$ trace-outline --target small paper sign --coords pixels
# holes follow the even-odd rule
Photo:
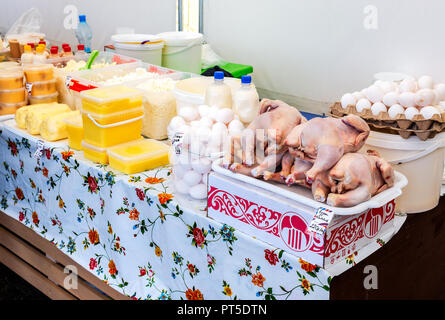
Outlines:
[[[30,83],[26,82],[25,85],[25,87],[28,93],[28,95],[31,95],[32,87],[32,83]]]
[[[179,132],[176,132],[172,140],[172,144],[174,151],[176,155],[180,155],[182,151],[182,144],[184,136],[184,134]]]
[[[34,154],[33,157],[36,158],[40,158],[42,156],[44,148],[44,141],[40,140],[38,140],[37,143],[37,149]]]
[[[318,208],[313,218],[308,227],[308,231],[316,234],[323,235],[326,231],[328,226],[332,219],[334,215],[333,211],[325,208],[319,207],[321,208]]]

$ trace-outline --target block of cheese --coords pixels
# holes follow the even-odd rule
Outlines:
[[[24,106],[17,110],[15,114],[15,119],[18,127],[22,129],[26,129],[26,119],[28,112],[29,111],[33,109],[43,109],[53,105],[54,103],[49,104],[47,103],[45,104],[39,104]]]
[[[64,104],[59,104],[54,103],[50,107],[41,109],[39,108],[29,110],[26,117],[26,128],[29,133],[37,136],[40,132],[40,127],[42,123],[47,117],[58,114],[71,111],[68,105]]]
[[[40,127],[40,134],[42,138],[48,141],[55,141],[68,138],[67,126],[65,122],[66,119],[77,116],[81,116],[79,111],[68,111],[70,112],[65,112],[58,114],[49,116],[44,119]]]

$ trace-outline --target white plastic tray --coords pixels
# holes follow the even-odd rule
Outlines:
[[[407,178],[399,172],[395,171],[395,181],[394,186],[376,195],[369,200],[352,207],[345,208],[337,207],[333,207],[317,201],[312,198],[312,194],[310,190],[301,186],[295,186],[289,187],[286,185],[273,182],[269,182],[233,172],[220,166],[220,164],[223,159],[214,160],[212,167],[213,171],[236,180],[241,181],[280,195],[292,200],[313,208],[314,211],[320,207],[326,208],[331,210],[337,215],[353,215],[361,213],[373,208],[378,208],[384,206],[390,201],[396,198],[402,194],[402,190],[408,183]]]

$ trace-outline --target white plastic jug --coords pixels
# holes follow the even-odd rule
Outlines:
[[[153,35],[147,34],[117,34],[110,37],[113,41],[116,52],[120,54],[139,59],[145,62],[156,65],[161,66],[162,62],[162,49],[164,45],[163,41],[158,37]]]
[[[396,201],[396,212],[401,213],[418,213],[427,211],[437,206],[440,196],[441,183],[444,170],[444,160],[445,132],[438,134],[432,139],[422,141],[414,135],[405,140],[400,135],[388,134],[372,131],[370,135],[361,151],[365,153],[367,149],[372,149],[378,151],[382,157],[391,163],[395,169],[405,175],[408,180],[408,185],[404,188],[403,193]]]

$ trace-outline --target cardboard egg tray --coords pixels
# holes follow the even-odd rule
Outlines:
[[[370,109],[366,109],[358,113],[354,105],[349,105],[347,108],[343,109],[340,102],[336,102],[330,106],[331,115],[334,117],[342,117],[351,114],[359,116],[367,122],[367,123],[378,131],[389,133],[396,133],[406,139],[407,138],[414,134],[422,141],[432,138],[438,133],[445,129],[445,111],[440,114],[436,114],[430,119],[426,119],[420,114],[414,116],[412,120],[406,119],[405,114],[400,114],[395,118],[390,118],[387,112],[381,112],[378,116],[373,115]]]

